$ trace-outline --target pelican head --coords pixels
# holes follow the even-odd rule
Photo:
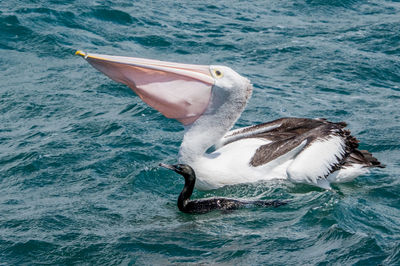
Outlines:
[[[237,101],[242,103],[243,108],[239,108],[241,113],[252,91],[252,87],[249,81],[230,68],[225,66],[216,66],[196,65],[167,62],[149,59],[92,54],[77,51],[76,54],[81,56],[85,59],[94,67],[115,81],[128,85],[142,100],[168,118],[176,119],[185,125],[191,125],[206,112],[213,112],[228,100]]]

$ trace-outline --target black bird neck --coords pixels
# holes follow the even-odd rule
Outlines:
[[[178,206],[179,210],[184,212],[186,206],[189,201],[194,189],[196,178],[195,174],[193,173],[191,174],[187,174],[183,175],[185,180],[185,183],[184,187],[181,192],[178,199]]]

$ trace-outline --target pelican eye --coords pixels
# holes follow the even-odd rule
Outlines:
[[[214,76],[217,78],[222,78],[223,76],[223,75],[222,71],[221,71],[217,69],[215,70],[213,70]]]

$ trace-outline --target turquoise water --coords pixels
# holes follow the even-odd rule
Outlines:
[[[127,1],[77,1],[2,0],[0,8],[0,265],[38,264],[145,264],[202,264],[291,265],[295,264],[340,265],[400,265],[400,162],[400,1],[319,0],[299,1]],[[178,122],[167,119],[147,106],[126,87],[111,81],[74,54],[76,49],[114,55],[135,56],[188,63],[228,65],[254,82],[254,94],[236,126],[251,125],[285,116],[324,117],[334,121],[347,121],[351,130],[359,139],[361,149],[369,149],[386,167],[360,177],[353,182],[334,186],[333,192],[282,181],[233,186],[205,192],[195,191],[194,197],[222,196],[252,199],[290,199],[289,205],[275,209],[248,209],[227,213],[215,212],[203,215],[180,214],[175,203],[183,183],[179,176],[157,166],[159,162],[175,163],[184,128]]]

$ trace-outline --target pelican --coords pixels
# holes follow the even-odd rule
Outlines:
[[[179,162],[191,165],[197,175],[196,188],[202,190],[210,190],[229,185],[278,179],[286,179],[294,183],[304,183],[331,190],[331,183],[348,182],[360,175],[368,172],[371,167],[383,167],[381,163],[368,152],[358,149],[358,140],[351,135],[344,122],[334,123],[321,118],[314,119],[304,118],[283,118],[261,124],[230,130],[242,113],[252,93],[253,87],[249,80],[243,77],[229,67],[185,64],[130,57],[114,56],[77,51],[76,54],[81,56],[95,68],[117,82],[126,84],[146,103],[167,117],[180,121],[184,126],[184,135],[179,152]]]

